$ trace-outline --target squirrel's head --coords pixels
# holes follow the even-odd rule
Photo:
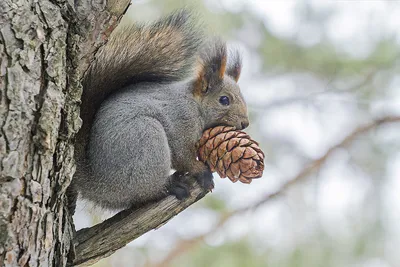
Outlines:
[[[208,43],[200,53],[196,80],[194,81],[193,94],[196,100],[199,104],[203,113],[206,128],[214,127],[218,125],[233,126],[237,129],[244,129],[249,125],[249,121],[247,111],[247,107],[239,88],[237,84],[241,70],[241,59],[238,52],[231,53],[228,64],[226,44],[219,40],[214,40]]]

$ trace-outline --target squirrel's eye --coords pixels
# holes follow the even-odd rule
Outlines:
[[[223,105],[227,105],[226,106],[230,104],[229,98],[226,96],[222,96],[219,98],[219,102]]]

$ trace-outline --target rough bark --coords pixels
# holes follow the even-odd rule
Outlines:
[[[79,105],[81,90],[80,81],[96,50],[105,40],[115,26],[126,9],[129,1],[124,0],[102,1],[78,0],[74,1],[52,0],[0,0],[0,7],[0,159],[0,266],[65,266],[72,250],[73,225],[66,209],[65,191],[69,184],[74,172],[73,151],[73,139],[81,124],[79,117]]]

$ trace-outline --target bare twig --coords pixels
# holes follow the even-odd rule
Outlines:
[[[368,124],[357,128],[335,145],[330,148],[320,157],[311,162],[296,175],[285,183],[275,191],[268,194],[254,204],[234,211],[229,212],[221,217],[217,224],[209,231],[190,240],[181,240],[177,246],[160,262],[154,265],[148,263],[147,266],[158,267],[163,267],[170,266],[173,261],[179,256],[184,254],[203,242],[206,237],[214,234],[222,228],[228,220],[237,215],[256,209],[280,195],[299,181],[304,179],[314,172],[320,169],[321,167],[336,149],[349,146],[356,138],[363,134],[384,124],[398,122],[400,122],[400,116],[389,116],[381,119],[378,119]]]
[[[357,83],[347,88],[343,89],[336,88],[332,87],[328,88],[330,82],[328,83],[326,88],[322,90],[311,92],[304,95],[297,95],[290,97],[282,99],[275,100],[265,104],[252,104],[251,107],[258,110],[269,110],[279,108],[285,106],[309,101],[325,95],[329,93],[342,94],[353,92],[371,83],[371,82],[382,69],[382,68],[378,71],[375,69],[370,71]],[[363,101],[357,100],[356,102],[360,104],[369,104],[369,101]],[[343,99],[337,99],[341,101],[346,101]]]

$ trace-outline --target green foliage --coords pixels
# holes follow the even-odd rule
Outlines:
[[[177,259],[171,266],[178,267],[205,267],[203,266],[212,267],[267,267],[264,256],[254,251],[247,240],[239,240],[239,241],[228,243],[218,247],[209,246],[204,244],[196,250]]]
[[[353,58],[346,54],[339,52],[335,46],[327,41],[319,43],[310,47],[305,47],[298,44],[292,40],[286,40],[272,35],[268,30],[264,28],[262,34],[264,37],[259,49],[259,52],[263,59],[263,66],[266,71],[276,70],[275,69],[287,72],[309,72],[326,77],[340,77],[344,78],[359,74],[364,74],[369,71],[385,68],[394,64],[400,54],[400,48],[391,40],[381,40],[376,46],[370,55],[365,58]]]
[[[212,194],[209,194],[201,203],[203,206],[214,211],[221,213],[226,212],[227,210],[226,204],[224,200],[223,200],[219,197]]]

